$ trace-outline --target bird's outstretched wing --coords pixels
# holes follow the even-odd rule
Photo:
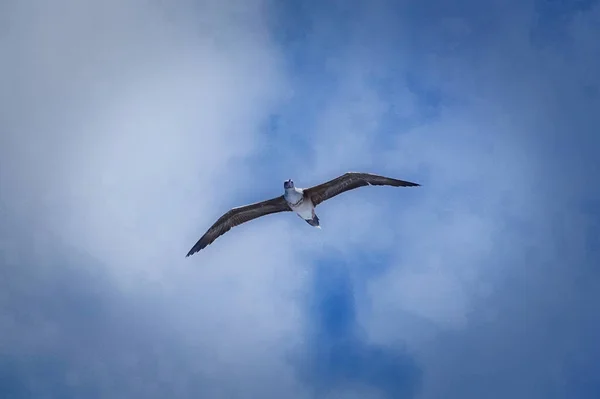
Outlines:
[[[322,184],[308,188],[303,190],[305,197],[310,198],[314,206],[344,192],[360,187],[369,185],[380,186],[385,185],[397,187],[408,187],[421,186],[419,184],[378,175],[366,173],[349,172]]]
[[[230,230],[231,228],[259,217],[278,212],[291,211],[283,195],[265,201],[238,207],[232,209],[219,218],[198,241],[191,249],[186,256],[187,257],[199,251],[209,245],[220,236]]]

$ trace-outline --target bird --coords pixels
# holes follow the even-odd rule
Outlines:
[[[282,212],[294,212],[311,226],[320,229],[320,221],[315,211],[315,207],[327,200],[347,191],[366,186],[418,187],[420,184],[369,173],[347,172],[331,180],[309,188],[297,188],[292,179],[284,180],[284,194],[264,201],[233,208],[221,216],[206,232],[187,253],[186,258],[210,245],[219,237],[227,232],[232,228],[241,224],[266,215]]]

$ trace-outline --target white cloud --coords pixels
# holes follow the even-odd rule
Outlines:
[[[284,356],[298,338],[301,321],[295,296],[302,282],[281,215],[243,226],[193,257],[183,258],[186,252],[221,213],[238,204],[236,189],[252,171],[242,161],[261,151],[261,125],[275,103],[288,92],[285,76],[281,74],[280,54],[267,33],[262,2],[159,2],[130,0],[102,2],[65,1],[3,4],[2,11],[9,23],[2,45],[10,60],[4,64],[0,80],[4,89],[1,96],[3,137],[0,149],[3,205],[13,217],[38,229],[38,244],[21,242],[12,257],[18,257],[26,244],[34,253],[32,273],[41,273],[42,269],[69,279],[70,273],[49,258],[55,245],[70,247],[101,265],[79,264],[83,268],[99,268],[126,296],[111,312],[132,307],[142,320],[160,319],[169,340],[160,356],[167,369],[172,362],[168,347],[187,348],[207,391],[242,395],[246,387],[259,395],[299,391]],[[182,389],[194,375],[189,369],[182,375],[165,369],[162,379]],[[93,381],[97,371],[83,366],[71,380]],[[135,383],[136,366],[128,372],[132,378],[131,390],[143,389],[144,375]],[[57,334],[68,341],[70,332],[63,324],[53,324]],[[16,287],[4,301],[16,301],[26,293]],[[132,334],[155,334],[134,324]],[[26,342],[46,340],[41,331]],[[2,245],[15,245],[16,239],[8,237]],[[109,364],[102,378],[111,378],[110,359]],[[55,280],[41,280],[49,288]]]
[[[265,29],[264,3],[243,1],[163,3],[131,0],[99,3],[66,1],[2,4],[0,12],[7,22],[1,44],[10,56],[0,72],[1,104],[0,171],[3,213],[38,230],[33,242],[21,243],[7,230],[2,237],[2,262],[16,267],[25,245],[33,251],[37,286],[49,285],[62,268],[48,259],[57,243],[81,251],[103,266],[86,266],[110,277],[108,283],[125,302],[110,305],[133,312],[131,329],[141,337],[157,333],[156,358],[164,361],[159,376],[184,391],[198,375],[206,394],[240,396],[246,388],[260,396],[305,393],[285,358],[288,352],[303,345],[305,317],[300,308],[310,263],[320,256],[344,258],[354,279],[358,320],[370,340],[391,348],[404,341],[418,355],[426,373],[425,397],[449,389],[460,380],[461,369],[454,366],[471,338],[491,349],[483,355],[465,354],[471,371],[491,363],[501,370],[519,350],[506,351],[492,327],[472,330],[474,320],[483,324],[501,321],[500,329],[516,341],[529,338],[512,327],[525,319],[508,317],[519,310],[519,300],[538,300],[540,313],[557,304],[536,291],[531,297],[503,292],[505,278],[559,285],[556,273],[546,280],[542,265],[582,258],[581,215],[565,205],[584,191],[566,177],[581,170],[585,157],[572,160],[571,168],[548,161],[550,142],[569,143],[560,137],[573,118],[553,117],[562,110],[582,117],[593,108],[594,69],[572,69],[551,51],[534,53],[520,34],[528,32],[521,18],[511,37],[488,37],[490,50],[467,55],[468,44],[458,49],[465,58],[433,53],[419,60],[421,71],[457,103],[440,105],[437,117],[409,129],[390,130],[381,123],[389,111],[406,120],[420,117],[419,93],[398,87],[391,99],[380,96],[371,78],[387,74],[386,62],[394,60],[395,79],[413,65],[409,51],[413,46],[430,45],[450,31],[453,43],[474,41],[468,19],[453,19],[422,42],[388,37],[399,23],[384,9],[370,8],[364,19],[375,23],[372,30],[362,23],[345,50],[330,58],[327,66],[337,73],[339,88],[330,94],[309,141],[308,153],[281,158],[281,165],[296,159],[297,185],[315,184],[348,170],[363,170],[424,183],[415,189],[368,188],[339,196],[318,208],[324,230],[313,230],[292,214],[273,216],[238,227],[192,258],[182,256],[220,214],[250,196],[259,201],[264,192],[248,192],[240,199],[240,188],[255,190],[249,158],[276,146],[258,130],[276,102],[287,97],[290,85],[283,73],[280,55]],[[2,325],[12,326],[3,341],[3,352],[70,344],[67,328],[41,314],[25,335],[17,317],[3,315]],[[593,41],[586,41],[599,7],[571,27],[579,65],[594,65]],[[387,253],[391,261],[366,281],[358,281],[369,267],[349,258],[369,251]],[[80,372],[68,376],[71,381],[110,377],[110,366],[77,357]],[[132,352],[116,362],[137,384],[134,393],[149,389]],[[570,103],[579,95],[564,75],[580,77],[591,100],[580,110]],[[16,299],[27,297],[27,274],[10,289]],[[316,19],[315,32],[336,35],[328,19]],[[177,350],[188,351],[184,368],[168,354]],[[543,357],[531,355],[522,370]],[[506,387],[515,377],[504,369]],[[554,188],[558,179],[572,189]],[[406,20],[401,31],[413,29]],[[386,51],[399,49],[393,58]]]
[[[359,43],[384,40],[375,27],[358,38],[338,39],[349,50],[335,60],[340,83],[316,124],[313,144],[323,152],[317,157],[312,174],[325,179],[345,170],[360,169],[416,181],[424,185],[411,191],[368,187],[333,199],[318,210],[327,239],[327,254],[345,260],[355,278],[354,290],[359,321],[371,341],[393,348],[407,341],[410,351],[419,355],[426,377],[424,398],[447,393],[463,382],[461,372],[481,370],[491,380],[456,392],[475,393],[505,384],[507,396],[539,392],[549,373],[532,374],[530,384],[521,384],[521,373],[509,371],[528,342],[538,338],[547,317],[565,319],[555,305],[540,299],[559,281],[572,279],[566,268],[582,268],[592,255],[585,255],[584,222],[575,205],[598,190],[589,186],[593,145],[598,145],[595,132],[598,99],[593,94],[598,82],[589,73],[599,58],[590,49],[589,32],[598,8],[577,16],[570,28],[567,48],[540,48],[529,42],[531,11],[526,4],[514,19],[499,17],[489,31],[476,23],[476,11],[460,27],[462,48],[451,54],[441,52],[417,60],[413,66],[439,86],[442,102],[435,117],[411,128],[390,130],[380,124],[389,103],[374,89],[371,65],[381,62],[396,65],[394,56],[382,61],[374,50],[366,62]],[[523,355],[522,373],[547,359],[553,367],[569,351],[544,340],[530,344],[539,352]],[[392,249],[391,261],[386,271],[374,273],[367,282],[357,280],[373,265],[349,261],[349,257],[382,248]],[[411,34],[416,38],[423,29],[431,29],[422,51],[446,42],[444,30],[425,24]],[[416,115],[423,110],[407,92],[399,90],[390,105],[412,103]],[[518,312],[542,313],[517,333],[511,334],[523,320]],[[589,323],[575,305],[572,322],[580,326]],[[508,351],[501,335],[493,332],[496,324],[516,348]],[[556,331],[557,336],[570,340],[579,333]],[[388,45],[390,50],[411,47],[402,41]],[[489,349],[481,356],[476,352],[478,343]],[[427,22],[434,26],[444,10]],[[382,150],[376,146],[382,142],[393,143]],[[470,365],[459,367],[464,355]],[[503,375],[494,379],[494,370],[502,370]],[[498,12],[491,6],[486,18]],[[585,295],[573,287],[573,296]],[[396,55],[407,60],[412,53]],[[413,24],[424,22],[415,17]],[[528,287],[540,286],[529,293]]]

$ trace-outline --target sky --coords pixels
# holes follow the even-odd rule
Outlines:
[[[1,398],[349,398],[600,398],[600,312],[600,189],[597,183],[600,116],[600,1],[373,0],[281,2],[265,0],[134,0],[27,2],[10,0],[0,3],[0,394]],[[419,188],[366,187],[339,196],[317,207],[322,230],[312,228],[292,213],[271,215],[237,227],[189,259],[185,253],[217,218],[232,207],[279,196],[288,177],[307,188],[348,171],[363,171],[419,182]]]

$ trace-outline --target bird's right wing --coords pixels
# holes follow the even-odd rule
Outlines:
[[[220,236],[224,234],[233,227],[265,215],[287,211],[291,211],[283,195],[272,199],[244,206],[233,208],[218,219],[198,241],[191,249],[186,256],[187,257],[199,251],[209,245]]]

